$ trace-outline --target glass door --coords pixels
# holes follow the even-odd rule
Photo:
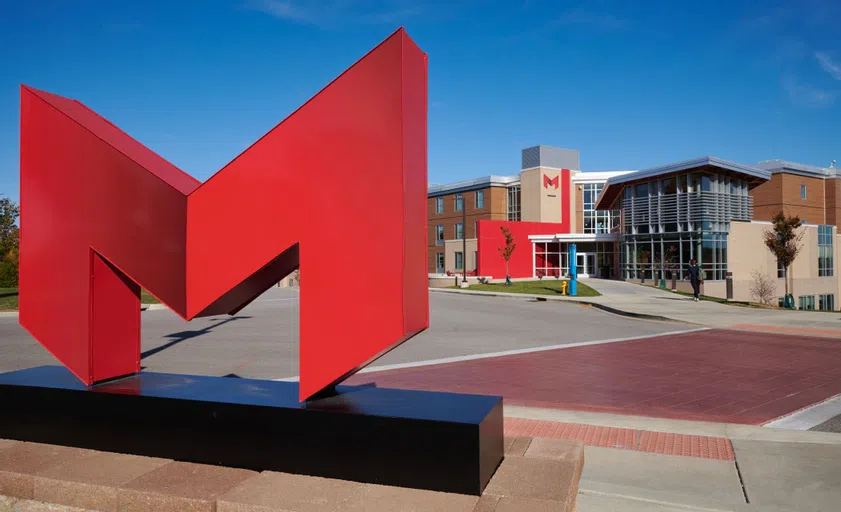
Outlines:
[[[587,260],[587,253],[576,253],[576,265],[577,275],[580,277],[588,277],[586,264]]]
[[[596,254],[586,254],[586,259],[585,259],[587,271],[586,273],[588,277],[598,277],[598,269],[596,263]]]

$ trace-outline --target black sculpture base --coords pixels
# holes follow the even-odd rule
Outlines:
[[[87,388],[63,367],[47,366],[0,374],[0,438],[37,442],[258,470],[269,470],[388,485],[480,495],[503,458],[503,411],[500,397],[388,389],[369,386],[337,388],[335,395],[304,404],[297,402],[298,383],[228,378],[144,373]]]

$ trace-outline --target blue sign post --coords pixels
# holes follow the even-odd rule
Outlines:
[[[575,296],[577,295],[577,285],[576,248],[576,244],[569,244],[569,259],[570,291],[570,295]]]

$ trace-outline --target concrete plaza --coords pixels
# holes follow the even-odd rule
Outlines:
[[[506,434],[512,439],[578,439],[585,444],[585,461],[579,496],[579,511],[765,510],[830,511],[841,498],[841,435],[756,426],[774,415],[688,415],[701,404],[706,413],[750,399],[766,400],[756,405],[785,402],[789,411],[813,404],[832,392],[841,377],[831,340],[805,333],[797,336],[763,333],[735,326],[745,324],[743,309],[704,303],[658,300],[647,296],[665,292],[619,283],[600,300],[643,308],[649,301],[659,316],[696,315],[679,321],[654,321],[632,318],[576,304],[511,297],[487,297],[430,293],[431,328],[386,356],[350,382],[376,382],[381,385],[503,394],[506,400]],[[187,324],[165,309],[143,312],[142,362],[144,370],[253,378],[294,378],[297,374],[297,292],[293,289],[272,289],[236,316],[199,319]],[[18,324],[16,318],[0,318],[0,371],[56,363]],[[645,407],[627,399],[654,392],[643,401],[659,400],[660,407]],[[789,402],[792,386],[797,386],[801,401]],[[816,313],[832,326],[832,314]],[[753,365],[753,372],[740,377],[746,365]],[[731,328],[710,329],[704,321]],[[776,325],[769,315],[762,325]],[[758,326],[760,317],[747,319]]]

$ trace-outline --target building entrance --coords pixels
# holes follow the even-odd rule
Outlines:
[[[596,265],[596,254],[590,253],[576,253],[576,264],[579,277],[599,277],[599,271]]]

